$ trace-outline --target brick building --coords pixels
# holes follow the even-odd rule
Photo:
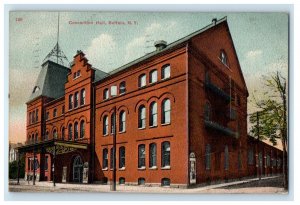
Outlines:
[[[260,142],[259,146],[263,149],[257,149],[257,143],[247,135],[247,102],[248,92],[231,36],[226,18],[218,20],[214,19],[210,25],[170,44],[162,40],[155,42],[156,50],[109,73],[103,72],[91,66],[82,50],[76,53],[70,67],[63,66],[50,60],[43,63],[42,69],[27,105],[27,145],[18,149],[26,154],[26,180],[35,175],[37,180],[54,180],[60,182],[107,183],[113,179],[113,136],[116,135],[116,177],[119,184],[155,185],[182,187],[186,187],[191,185],[245,177],[257,174],[256,165],[258,150],[265,150],[258,155],[266,158],[264,174],[278,173],[279,166],[275,169],[275,161],[279,159],[279,150]]]

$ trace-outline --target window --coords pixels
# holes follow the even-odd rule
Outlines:
[[[48,156],[45,156],[44,169],[45,171],[48,170]]]
[[[119,131],[121,132],[125,132],[126,128],[126,115],[125,111],[121,111],[119,115]]]
[[[79,94],[77,91],[75,94],[75,99],[74,108],[78,107]]]
[[[124,81],[120,83],[119,88],[119,94],[124,94],[126,91],[126,82]]]
[[[170,143],[168,142],[163,142],[162,145],[162,149],[161,147],[162,151],[161,155],[162,159],[162,167],[169,167],[170,165]]]
[[[144,105],[142,105],[139,107],[138,114],[138,128],[145,128],[146,124],[146,109]]]
[[[40,90],[41,89],[37,86],[35,86],[33,92],[34,93]]]
[[[68,139],[71,140],[72,140],[72,134],[73,136],[72,129],[73,129],[72,124],[69,124],[68,131]]]
[[[65,138],[65,127],[62,127],[62,132],[61,130],[62,134],[61,132],[62,140],[66,139]]]
[[[119,168],[125,168],[125,147],[123,146],[119,148]]]
[[[69,110],[73,108],[73,96],[71,93],[69,96]]]
[[[138,178],[138,185],[145,185],[145,178]]]
[[[57,139],[57,130],[55,128],[53,131],[53,138],[56,139]]]
[[[162,103],[162,124],[170,124],[171,120],[171,106],[170,101],[169,99],[165,99]]]
[[[65,112],[65,106],[63,104],[62,109],[62,116]]]
[[[113,169],[114,165],[113,167],[113,163],[114,157],[113,159],[114,156],[114,152],[113,154],[114,149],[112,147],[110,150],[110,169]]]
[[[81,119],[80,126],[80,138],[84,138],[85,134],[85,122],[82,120]]]
[[[254,157],[253,148],[250,148],[248,151],[248,163],[249,165],[253,165],[254,163]]]
[[[115,128],[115,113],[112,113],[111,116],[111,134],[114,134]]]
[[[157,82],[157,70],[152,70],[150,73],[149,83],[153,83]]]
[[[32,113],[30,111],[29,116],[29,124],[31,124]]]
[[[107,135],[108,133],[108,117],[106,114],[103,118],[103,135]]]
[[[161,76],[162,79],[166,79],[170,77],[170,65],[168,64],[166,65],[165,65],[162,67]]]
[[[124,185],[125,183],[125,178],[121,177],[119,179],[119,183],[120,185]]]
[[[35,111],[33,111],[32,116],[32,123],[35,123]]]
[[[143,87],[146,86],[146,74],[143,74],[139,76],[139,85],[138,83],[139,87]]]
[[[211,107],[209,103],[207,102],[204,107],[204,119],[208,121],[212,120],[211,119]]]
[[[103,169],[107,169],[108,167],[108,149],[106,148],[104,149],[103,150]]]
[[[149,163],[150,168],[152,167],[156,167],[156,149],[157,151],[156,145],[155,143],[151,143],[150,146]]]
[[[157,104],[156,102],[152,102],[150,105],[150,126],[157,126]]]
[[[53,111],[53,117],[54,119],[57,115],[57,111],[56,107]]]
[[[36,117],[35,115],[36,118],[36,122],[38,122],[38,110],[36,110]]]
[[[77,73],[76,71],[73,75],[73,79],[75,79],[77,77]]]
[[[224,153],[225,151],[224,160],[224,169],[227,170],[229,169],[229,154],[228,147],[226,144],[225,149]]]
[[[211,168],[211,148],[210,144],[207,144],[205,148],[205,164],[206,170],[210,170]]]
[[[163,178],[161,182],[161,186],[170,186],[170,179],[168,178]]]
[[[48,140],[49,133],[50,132],[46,131],[46,136],[45,134],[44,140]]]
[[[228,66],[227,56],[224,50],[221,50],[220,55],[220,59],[223,64],[227,66]]]
[[[144,168],[145,166],[145,146],[146,145],[142,144],[138,146],[138,168]]]
[[[85,98],[86,92],[85,94],[85,89],[82,89],[80,93],[80,105],[84,105],[85,103]]]
[[[77,140],[78,138],[78,122],[75,122],[74,125],[74,139]]]
[[[103,100],[105,100],[109,98],[109,90],[107,87],[105,90],[104,88],[103,95]]]

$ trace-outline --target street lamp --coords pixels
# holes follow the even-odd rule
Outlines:
[[[113,115],[112,115],[114,119],[113,120],[113,151],[113,182],[112,191],[116,191],[116,130],[117,132],[116,125],[116,105],[114,105],[113,111]],[[117,96],[117,86],[111,86],[111,97],[113,97]]]

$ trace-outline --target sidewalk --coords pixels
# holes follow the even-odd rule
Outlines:
[[[198,187],[186,189],[173,188],[167,187],[158,187],[117,185],[117,192],[155,193],[264,193],[285,193],[284,189],[280,187],[271,185],[275,183],[274,180],[278,185],[278,181],[282,178],[279,176],[274,176],[270,177],[263,177],[260,182],[258,178],[246,179],[244,180],[231,182],[212,185]],[[13,192],[105,192],[110,192],[110,185],[88,184],[55,183],[57,184],[54,188],[52,182],[36,182],[36,185],[32,185],[32,182],[28,183],[27,181],[21,180],[18,186],[16,180],[9,181],[9,190]],[[264,184],[263,186],[259,186],[263,182]],[[247,187],[238,187],[245,185]],[[258,183],[258,187],[256,184],[254,183]]]

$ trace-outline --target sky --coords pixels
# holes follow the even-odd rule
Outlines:
[[[70,62],[78,49],[82,50],[93,67],[108,72],[117,68],[135,59],[155,50],[153,43],[157,40],[165,40],[168,44],[208,25],[213,18],[220,19],[227,15],[227,20],[241,67],[249,93],[248,113],[256,110],[251,100],[254,94],[259,99],[265,91],[263,84],[263,77],[280,70],[283,76],[287,78],[288,72],[288,15],[284,13],[173,13],[169,12],[163,13],[142,12],[136,13],[114,12],[60,12],[59,35],[59,44]],[[19,12],[10,12],[9,27],[9,91],[10,95],[9,106],[9,141],[14,142],[26,141],[26,104],[33,89],[44,59],[57,42],[58,12]],[[81,22],[88,22],[91,24],[78,24]]]

